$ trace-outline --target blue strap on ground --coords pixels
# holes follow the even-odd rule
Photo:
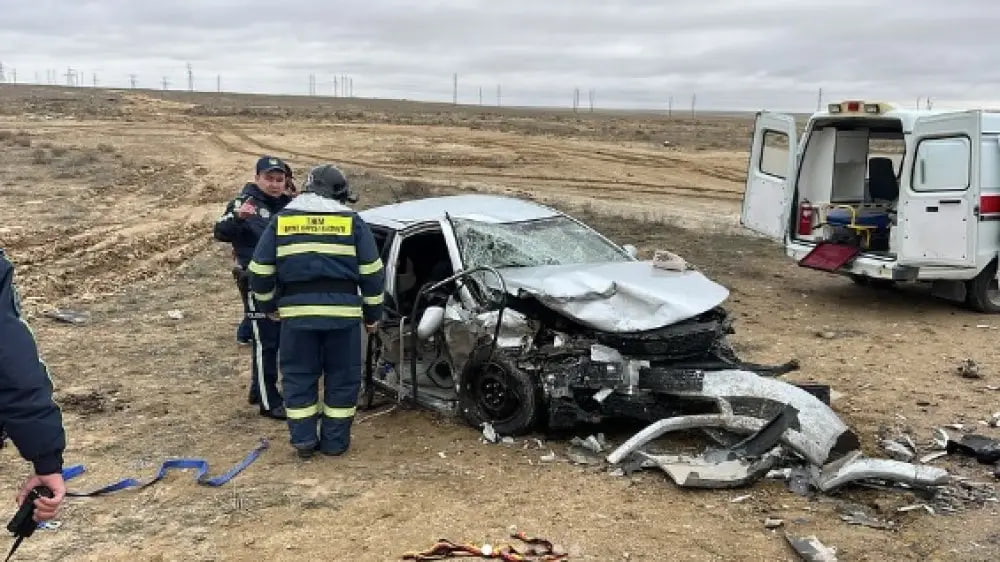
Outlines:
[[[215,487],[222,486],[254,462],[269,445],[267,439],[262,439],[259,445],[253,450],[240,462],[225,473],[211,478],[206,478],[209,468],[208,462],[204,459],[184,458],[166,460],[161,466],[156,476],[144,483],[134,478],[128,478],[90,492],[67,492],[66,495],[72,497],[90,497],[102,495],[132,487],[143,489],[161,480],[169,470],[195,469],[197,484]],[[63,469],[63,479],[68,481],[84,473],[85,469],[83,465],[74,465]]]

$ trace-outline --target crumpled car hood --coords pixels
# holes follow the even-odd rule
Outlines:
[[[703,313],[721,304],[730,295],[728,290],[696,271],[670,271],[654,267],[650,261],[500,268],[499,273],[503,276],[509,293],[515,296],[529,294],[546,306],[582,324],[598,330],[621,333],[651,330],[676,323]],[[496,279],[487,275],[484,280],[493,288],[498,288]]]

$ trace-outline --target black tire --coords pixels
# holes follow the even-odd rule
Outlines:
[[[1000,313],[1000,289],[997,284],[997,260],[995,259],[986,266],[976,277],[966,282],[966,305],[976,311],[991,314]]]
[[[498,350],[490,359],[490,345],[476,349],[462,374],[459,396],[459,408],[464,419],[473,427],[482,428],[484,423],[490,423],[499,435],[523,435],[535,427],[542,407],[543,395],[539,382],[533,377],[518,368]]]

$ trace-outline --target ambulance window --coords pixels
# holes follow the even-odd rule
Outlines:
[[[971,160],[971,149],[970,140],[964,136],[943,138],[923,139],[918,143],[912,174],[912,186],[914,191],[962,191],[969,187],[969,172]]]
[[[787,177],[789,164],[788,155],[789,146],[787,133],[771,130],[764,130],[760,161],[758,164],[759,170],[763,173],[783,179]]]
[[[889,158],[893,163],[893,168],[897,178],[900,176],[902,161],[904,156],[906,147],[904,137],[901,132],[878,132],[874,131],[870,133],[868,143],[868,153],[869,165],[872,158]],[[866,170],[866,179],[868,177]]]

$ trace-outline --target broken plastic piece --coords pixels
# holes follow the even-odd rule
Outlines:
[[[860,480],[876,479],[897,482],[917,487],[941,486],[949,483],[949,473],[945,470],[937,467],[921,466],[894,460],[866,458],[858,451],[851,455],[827,465],[816,480],[816,486],[825,493],[839,488],[846,484]]]
[[[789,536],[786,532],[785,536],[788,543],[802,559],[808,562],[837,562],[836,551],[832,548],[826,546],[814,535],[807,537],[801,538]]]
[[[992,464],[1000,462],[1000,441],[980,435],[972,434],[967,434],[962,437],[960,441],[949,440],[945,449],[949,454],[956,453],[966,454],[975,457],[981,464]]]
[[[744,486],[759,479],[775,465],[784,452],[779,447],[753,463],[742,459],[713,462],[702,457],[694,457],[678,455],[652,455],[640,451],[635,454],[653,463],[669,475],[678,486],[701,488],[731,488]]]

